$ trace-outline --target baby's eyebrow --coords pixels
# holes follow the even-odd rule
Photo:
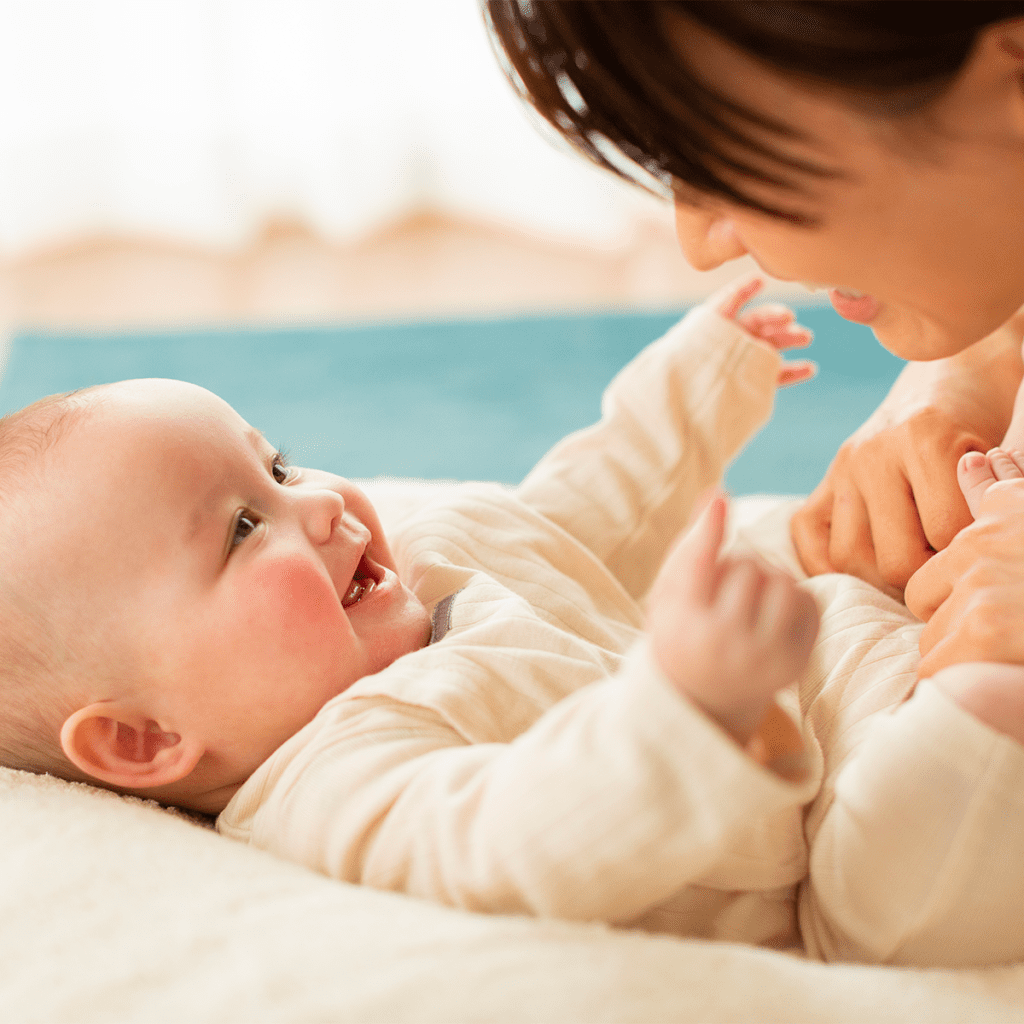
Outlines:
[[[246,438],[251,446],[259,453],[265,445],[269,443],[263,433],[255,427],[249,426],[245,433]]]

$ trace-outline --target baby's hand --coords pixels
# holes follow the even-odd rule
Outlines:
[[[818,611],[812,598],[787,574],[751,557],[719,558],[726,513],[725,497],[716,494],[693,526],[671,550],[651,591],[647,626],[657,662],[681,693],[696,704],[743,746],[755,735],[777,691],[794,681],[806,666],[818,627]]]
[[[763,287],[764,281],[759,276],[732,283],[715,294],[709,301],[722,316],[735,322],[756,338],[779,350],[808,347],[813,338],[813,332],[795,322],[795,313],[786,306],[776,303],[763,305],[740,315],[741,308]],[[809,360],[792,360],[784,364],[780,370],[777,383],[779,387],[788,386],[810,378],[816,373],[816,364]]]

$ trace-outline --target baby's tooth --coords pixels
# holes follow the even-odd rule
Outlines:
[[[375,589],[377,583],[371,578],[353,579],[348,590],[342,600],[342,606],[347,607],[360,601]]]

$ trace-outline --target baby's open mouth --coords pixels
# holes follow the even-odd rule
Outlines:
[[[375,589],[379,581],[375,572],[364,553],[361,557],[348,588],[342,598],[341,604],[345,609],[358,603]]]

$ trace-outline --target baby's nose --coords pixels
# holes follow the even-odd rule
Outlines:
[[[345,503],[343,497],[334,490],[326,488],[308,494],[305,499],[306,511],[306,529],[311,541],[317,544],[328,543],[345,512]]]

